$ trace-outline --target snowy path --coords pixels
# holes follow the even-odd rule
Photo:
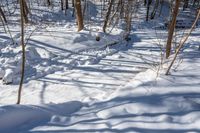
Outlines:
[[[140,2],[138,6],[142,6],[134,16],[133,21],[133,31],[131,34],[131,40],[128,45],[121,41],[123,33],[121,29],[124,24],[120,22],[119,27],[113,29],[111,35],[106,35],[102,33],[97,33],[102,27],[100,23],[90,23],[82,32],[76,32],[76,25],[74,19],[60,12],[60,6],[54,11],[48,7],[49,13],[43,12],[34,12],[42,18],[46,18],[59,23],[35,26],[31,25],[26,28],[26,38],[30,38],[26,47],[26,65],[25,82],[23,88],[21,105],[16,105],[17,94],[20,74],[21,56],[20,38],[19,29],[17,21],[10,28],[15,41],[18,45],[10,45],[11,41],[8,34],[2,33],[3,29],[0,29],[0,80],[0,112],[0,133],[70,133],[74,132],[83,133],[95,132],[100,133],[128,133],[200,133],[200,76],[199,72],[200,64],[199,43],[200,45],[199,35],[200,31],[198,27],[190,38],[184,50],[171,71],[171,75],[167,76],[163,75],[163,70],[170,64],[166,61],[160,70],[161,74],[157,75],[157,67],[160,62],[160,56],[166,41],[166,30],[152,30],[156,27],[163,27],[163,21],[155,20],[145,21],[146,9]],[[105,45],[116,41],[120,44],[106,48]],[[95,39],[96,34],[100,34],[101,40],[97,42]],[[96,14],[98,10],[94,9],[92,13]],[[5,85],[2,83],[12,83],[13,84]],[[170,12],[163,9],[163,12]],[[14,18],[13,20],[18,20],[18,18]]]
[[[7,129],[7,126],[11,128],[10,132],[29,133],[54,133],[56,132],[61,133],[76,132],[81,133],[96,132],[100,133],[104,132],[115,133],[127,132],[144,133],[189,133],[191,132],[196,133],[200,132],[199,123],[200,125],[200,113],[199,109],[200,105],[199,97],[199,80],[200,78],[197,72],[199,68],[200,60],[198,51],[192,51],[193,54],[185,52],[187,53],[183,60],[185,60],[179,67],[177,72],[173,72],[173,75],[167,77],[162,75],[155,80],[156,74],[154,71],[150,70],[140,73],[126,85],[119,88],[109,96],[96,102],[94,99],[89,99],[92,101],[71,101],[59,104],[52,104],[36,106],[27,105],[15,106],[3,106],[0,110],[1,114],[0,125],[0,129]],[[193,57],[193,59],[188,59],[188,56]],[[15,116],[13,112],[17,113],[19,114]],[[189,72],[188,68],[192,68]],[[16,117],[9,117],[13,115]],[[9,124],[3,122],[5,121],[9,123]],[[187,83],[186,81],[192,81]]]
[[[71,37],[79,40],[86,39],[82,45],[78,43],[71,48],[73,41],[67,42],[65,37],[58,40],[41,38],[40,42],[35,41],[31,41],[32,46],[28,46],[27,50],[28,60],[31,65],[27,66],[28,73],[26,73],[27,80],[23,87],[22,98],[22,105],[7,105],[16,103],[17,90],[18,85],[4,85],[0,84],[0,132],[17,133],[60,133],[77,132],[81,133],[86,132],[103,132],[124,133],[122,132],[139,133],[196,133],[200,132],[199,124],[200,124],[200,99],[199,82],[200,78],[199,71],[200,58],[198,49],[199,45],[199,40],[197,36],[199,35],[199,30],[195,32],[193,37],[188,43],[187,49],[184,51],[183,62],[178,62],[173,70],[173,74],[167,77],[163,75],[156,77],[155,67],[160,61],[160,50],[159,41],[155,39],[158,35],[163,36],[163,34],[155,34],[155,31],[147,28],[143,30],[139,29],[134,31],[132,38],[132,42],[126,46],[122,44],[120,48],[114,46],[106,49],[99,49],[102,45],[97,44],[93,47],[90,47],[95,41],[90,42],[85,38],[78,34],[72,34]],[[19,49],[6,47],[1,50],[3,59],[0,59],[2,67],[9,57],[12,56],[15,62],[7,62],[14,65],[21,59],[14,56],[19,53]],[[75,51],[78,47],[79,52]],[[57,45],[61,41],[61,45]],[[36,57],[32,61],[32,57]]]
[[[22,127],[19,131],[23,133],[27,132],[32,133],[52,133],[57,132],[61,133],[72,132],[85,133],[92,132],[119,133],[123,132],[148,133],[196,133],[200,132],[199,123],[200,125],[200,118],[199,83],[200,77],[198,73],[199,65],[200,63],[198,47],[198,42],[197,45],[189,45],[188,49],[184,51],[184,57],[183,55],[184,62],[179,65],[177,73],[174,71],[172,75],[167,77],[168,76],[161,75],[156,80],[156,73],[150,69],[144,72],[137,74],[135,78],[131,79],[128,84],[117,89],[110,95],[98,101],[91,99],[88,103],[87,99],[81,102],[81,106],[80,110],[71,114],[66,113],[66,115],[62,114],[52,114],[47,122],[33,127]],[[115,55],[104,58],[98,65],[107,62],[107,59],[113,59]],[[70,106],[80,107],[80,103],[75,103]],[[135,50],[127,50],[132,54],[136,52]],[[126,52],[118,52],[122,57]],[[198,41],[194,37],[192,41]],[[123,74],[119,76],[129,76]],[[189,70],[189,72],[187,68],[193,68]],[[118,58],[119,60],[124,58]],[[49,109],[48,105],[46,109]]]
[[[36,58],[33,62],[28,61],[33,64],[33,68],[26,71],[31,71],[32,77],[27,77],[29,82],[25,84],[22,97],[24,104],[41,104],[53,102],[57,103],[61,103],[72,100],[78,100],[83,101],[89,99],[93,99],[100,100],[105,98],[114,91],[121,86],[123,86],[138,73],[147,69],[157,64],[159,60],[159,48],[156,44],[147,44],[147,42],[154,37],[152,35],[142,40],[136,39],[147,35],[149,31],[140,31],[139,36],[137,37],[133,36],[133,41],[125,47],[125,44],[118,44],[122,46],[113,46],[110,48],[99,48],[101,47],[90,48],[90,46],[86,46],[82,48],[82,52],[75,53],[63,52],[62,49],[70,51],[76,50],[76,46],[67,48],[69,47],[58,48],[62,51],[56,53],[57,45],[54,45],[50,47],[47,45],[43,45],[44,48],[39,47],[40,43],[37,44],[34,49],[31,46],[30,51],[36,51],[36,53],[27,54],[31,57],[36,57],[33,55],[38,55],[41,58]],[[9,85],[7,86],[1,85],[3,95],[0,99],[1,104],[15,103],[16,97],[11,96],[17,93],[17,86]],[[35,68],[38,72],[33,72]],[[153,47],[150,51],[149,48],[153,46]],[[51,61],[46,59],[51,58]],[[41,41],[45,43],[45,40]],[[39,60],[36,62],[35,64],[35,60]],[[87,48],[88,50],[83,50]],[[59,55],[60,52],[62,55]],[[52,41],[51,39],[49,43]],[[30,96],[32,97],[30,100]]]

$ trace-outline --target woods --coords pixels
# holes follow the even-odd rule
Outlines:
[[[128,132],[149,133],[183,133],[200,132],[199,121],[200,123],[200,107],[200,70],[200,1],[198,0],[0,0],[0,133],[31,133],[42,132],[47,133],[64,132],[68,133],[75,132],[85,133],[86,132],[115,132],[124,133]]]
[[[99,15],[102,17],[101,28],[102,26],[102,32],[109,34],[110,30],[114,28],[119,26],[120,22],[126,24],[123,28],[124,31],[122,39],[126,41],[130,41],[132,32],[133,20],[137,18],[134,16],[138,13],[140,4],[145,6],[140,10],[146,10],[146,16],[145,21],[158,21],[160,16],[164,21],[162,22],[164,27],[168,32],[165,49],[164,50],[166,54],[165,57],[167,60],[171,54],[175,53],[176,48],[174,41],[176,37],[177,27],[183,28],[186,27],[190,27],[187,22],[182,22],[181,26],[179,26],[179,14],[184,16],[184,11],[189,10],[198,11],[199,5],[199,1],[182,0],[171,1],[159,0],[135,1],[127,0],[121,1],[123,0],[97,0],[93,3],[88,0],[80,1],[82,0],[68,0],[52,1],[48,0],[45,2],[35,1],[19,0],[10,0],[6,3],[2,3],[0,6],[0,19],[5,32],[8,30],[10,33],[10,37],[12,33],[8,29],[10,16],[8,13],[14,9],[8,8],[9,4],[19,6],[19,12],[21,16],[18,20],[20,20],[21,34],[22,59],[21,66],[21,77],[19,89],[18,94],[18,100],[17,102],[19,105],[21,96],[25,72],[25,64],[26,60],[25,53],[25,47],[26,43],[24,39],[26,27],[26,25],[32,25],[34,21],[36,26],[38,20],[33,19],[38,15],[34,13],[33,7],[35,2],[36,2],[38,7],[44,6],[45,10],[49,8],[51,10],[54,8],[59,8],[62,12],[64,9],[63,16],[69,16],[73,18],[75,12],[75,19],[77,26],[78,33],[88,26],[91,27],[94,23],[91,16],[93,12],[91,10],[92,6],[98,7],[95,3],[96,2],[100,3],[99,8],[101,14],[96,14],[96,18]],[[167,16],[163,10],[164,6],[168,6],[169,15]],[[95,40],[100,41],[101,37],[97,35]],[[12,14],[14,15],[18,9],[16,9]],[[48,20],[42,20],[45,24]],[[119,42],[115,42],[110,44],[113,45]],[[195,26],[198,25],[196,21]],[[194,20],[194,17],[190,18]],[[169,73],[169,67],[167,74]],[[99,29],[96,31],[100,32]],[[180,48],[177,49],[180,51]]]

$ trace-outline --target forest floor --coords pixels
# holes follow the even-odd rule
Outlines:
[[[199,41],[200,29],[196,28],[192,34],[173,67],[169,76],[163,75],[172,58],[163,61],[161,66],[161,51],[166,40],[167,30],[156,30],[151,27],[156,25],[152,22],[146,22],[143,20],[144,16],[138,15],[142,18],[134,19],[133,26],[133,30],[131,34],[131,41],[127,42],[122,40],[123,31],[115,27],[110,35],[101,34],[101,39],[98,43],[94,38],[98,31],[98,26],[91,30],[84,30],[79,33],[76,32],[76,27],[74,22],[69,22],[64,26],[57,25],[46,27],[39,27],[32,35],[33,27],[27,30],[29,40],[26,47],[27,51],[26,56],[27,58],[25,80],[22,93],[22,105],[15,105],[17,97],[18,86],[20,74],[21,54],[20,45],[10,45],[11,41],[6,33],[0,32],[1,45],[0,62],[0,76],[4,74],[0,87],[0,132],[27,133],[35,133],[94,132],[109,132],[170,133],[174,133],[191,132],[196,133],[200,132],[200,97],[200,62]],[[14,31],[19,28],[10,26],[16,42],[20,42],[20,36],[18,31]],[[111,46],[106,46],[116,41],[118,44]],[[10,82],[13,84],[4,85]]]

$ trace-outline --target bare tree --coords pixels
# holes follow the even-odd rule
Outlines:
[[[114,2],[114,0],[110,0],[110,2],[106,15],[103,26],[103,32],[106,32],[107,25],[109,17],[111,13],[111,9]]]
[[[167,59],[170,55],[171,51],[171,47],[172,43],[173,35],[175,29],[176,23],[176,19],[178,14],[180,2],[180,0],[176,0],[175,3],[175,7],[172,15],[172,19],[170,24],[168,32],[168,36],[166,48],[166,57]]]
[[[23,18],[25,23],[28,23],[29,22],[28,19],[29,10],[27,4],[26,0],[22,0],[23,7],[22,5],[23,9],[22,7],[23,14]]]
[[[61,4],[61,10],[64,10],[64,5],[63,0],[60,0]]]
[[[148,0],[147,5],[146,17],[146,21],[148,21],[149,17],[149,14],[150,6],[152,2],[152,0]]]
[[[155,15],[156,15],[157,11],[160,1],[158,0],[156,0],[153,10],[151,14],[150,19],[154,19]]]
[[[165,75],[168,75],[170,70],[176,59],[178,55],[178,54],[185,43],[194,29],[197,23],[200,16],[200,10],[198,10],[198,13],[194,22],[191,28],[190,29],[189,33],[185,35],[185,36],[180,42],[177,50],[176,51],[175,55],[173,59],[166,72]]]
[[[21,40],[22,54],[22,58],[21,73],[21,78],[19,87],[18,94],[17,104],[20,104],[21,100],[21,95],[24,78],[25,66],[25,51],[24,36],[24,10],[23,12],[24,8],[23,0],[20,0],[20,12],[21,20],[20,18],[21,22]]]
[[[80,31],[84,28],[83,19],[82,11],[81,4],[81,0],[75,0],[75,3],[76,15],[78,26],[78,31]]]
[[[133,7],[133,1],[132,0],[128,0],[126,11],[125,15],[126,25],[126,31],[125,40],[127,40],[128,42],[129,38],[129,37],[131,29],[131,23],[132,17],[133,9],[132,5]]]
[[[0,6],[0,18],[1,16],[6,24],[7,22],[7,20],[3,11]]]

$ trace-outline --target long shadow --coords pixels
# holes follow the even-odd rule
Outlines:
[[[0,35],[0,39],[11,40],[11,38],[7,36]]]
[[[148,124],[156,124],[161,123],[163,122],[155,121],[131,120],[131,118],[138,117],[138,116],[149,117],[153,118],[162,115],[177,116],[181,117],[186,115],[192,112],[196,112],[199,113],[200,111],[200,104],[193,104],[193,107],[189,109],[179,110],[174,110],[163,112],[158,110],[157,112],[148,113],[147,109],[147,113],[137,114],[130,114],[132,113],[124,114],[119,114],[121,113],[115,114],[115,113],[111,116],[105,119],[97,118],[83,117],[88,119],[79,120],[78,118],[82,116],[90,116],[90,114],[95,114],[101,111],[102,111],[115,107],[133,103],[139,103],[148,105],[153,106],[162,107],[166,106],[164,103],[166,99],[181,97],[191,97],[200,98],[200,94],[198,93],[170,93],[168,94],[145,96],[140,96],[136,97],[132,96],[126,97],[128,96],[114,98],[110,100],[103,102],[96,103],[84,107],[84,113],[81,113],[81,111],[71,115],[71,116],[75,122],[69,123],[63,124],[65,125],[59,124],[55,124],[49,123],[46,125],[51,126],[56,126],[66,128],[68,129],[54,130],[53,131],[46,129],[48,130],[42,131],[44,130],[34,131],[28,131],[26,132],[33,133],[37,133],[42,132],[40,133],[67,132],[121,132],[132,132],[153,133],[170,133],[176,133],[193,131],[196,132],[200,132],[200,129],[196,128],[186,129],[177,128],[171,129],[165,128],[163,129],[151,127],[138,127],[134,125],[134,122],[140,122]],[[90,124],[91,126],[96,124],[96,123],[108,121],[109,122],[110,120],[122,120],[119,125],[127,122],[128,123],[132,123],[132,126],[126,127],[120,129],[110,128],[112,127],[104,128],[106,127],[98,128],[87,128],[81,129],[73,128],[74,125],[85,124]],[[183,123],[176,121],[175,122],[171,121],[170,124],[179,124],[184,126],[184,125],[188,123]],[[130,120],[124,120],[124,121],[121,119],[124,119],[127,118]],[[178,107],[178,102],[177,105]]]
[[[137,73],[141,71],[129,70],[121,70],[117,69],[119,70],[109,69],[101,69],[89,67],[83,67],[77,66],[73,69],[80,69],[86,71],[96,72],[109,73]]]
[[[65,49],[51,45],[48,44],[43,42],[32,39],[30,39],[30,43],[31,47],[32,45],[36,47],[46,48],[50,48],[64,52],[70,53],[71,54],[75,54],[75,52]]]
[[[73,133],[84,133],[82,132],[89,133],[99,132],[102,133],[100,132],[118,133],[134,132],[145,133],[178,133],[195,132],[200,132],[200,130],[198,129],[193,128],[195,129],[155,129],[141,128],[133,127],[133,128],[117,129],[104,128],[100,129],[73,129],[59,130],[47,131],[49,130],[43,131],[36,131],[26,132],[29,133],[62,133],[66,132]]]

